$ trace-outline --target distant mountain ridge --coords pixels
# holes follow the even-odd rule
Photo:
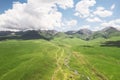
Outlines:
[[[53,36],[58,32],[54,30],[37,30],[39,31],[35,30],[29,30],[27,31],[20,31],[16,32],[12,31],[0,31],[0,40],[13,39],[21,39],[25,40],[34,39],[42,39],[49,40],[53,38]]]
[[[66,38],[72,38],[76,37],[84,40],[90,40],[98,38],[102,37],[100,38],[107,38],[105,39],[115,36],[120,36],[120,31],[113,27],[108,27],[101,30],[97,31],[92,31],[88,29],[81,29],[77,31],[70,31],[64,32],[60,32],[53,30],[36,30],[20,31],[16,32],[12,31],[0,31],[0,40],[13,39],[22,39],[26,40],[33,39],[41,39],[50,40],[57,37]]]
[[[94,32],[91,36],[93,39],[101,37],[104,38],[109,38],[113,36],[120,36],[120,31],[113,27],[108,27],[106,28],[105,28],[99,31]]]
[[[89,38],[92,34],[93,32],[91,30],[87,29],[81,29],[75,32],[73,34],[73,31],[71,31],[72,33],[68,32],[66,32],[66,34],[71,35],[74,37],[80,38],[85,40],[89,40]]]

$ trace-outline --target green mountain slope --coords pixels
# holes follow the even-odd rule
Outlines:
[[[110,27],[103,29],[104,30],[94,32],[91,36],[92,38],[93,39],[101,37],[104,38],[108,38],[116,36],[120,36],[120,31],[112,27]]]
[[[41,40],[15,40],[1,41],[0,44],[0,80],[119,80],[120,70],[120,60],[119,55],[120,57],[119,51],[119,47],[117,46],[101,46],[101,44],[106,42],[107,41],[119,41],[120,37],[113,37],[109,39],[99,38],[89,41],[85,41],[78,38],[57,38],[57,37],[50,41]]]
[[[84,40],[88,40],[86,41],[98,38],[104,38],[106,39],[117,36],[120,36],[120,31],[115,28],[111,27],[108,27],[104,29],[99,31],[95,31],[95,32],[88,29],[81,29],[77,31],[72,31],[62,32],[58,32],[54,30],[37,30],[39,31],[34,30],[22,31],[17,32],[7,31],[1,31],[0,34],[0,40],[13,39],[23,39],[27,40],[34,39],[38,39],[51,40],[57,37],[58,39],[58,37],[61,38],[79,38]]]

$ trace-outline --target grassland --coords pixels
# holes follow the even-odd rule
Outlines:
[[[71,38],[73,39],[68,38],[62,39],[64,38],[57,38],[53,40],[49,41],[41,40],[15,40],[1,41],[0,44],[0,80],[119,80],[120,78],[120,48],[115,46],[111,47],[105,46],[100,46],[102,42],[109,41],[113,41],[120,40],[120,38],[118,37],[113,37],[115,38],[107,39],[102,39],[102,38],[94,40],[88,41],[84,41],[80,39],[76,38]]]

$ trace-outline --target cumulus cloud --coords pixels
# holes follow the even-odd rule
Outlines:
[[[78,21],[74,19],[69,20],[65,19],[64,20],[63,18],[62,27],[56,29],[56,30],[61,31],[66,31],[73,30],[77,30],[78,28],[78,24],[77,26],[78,22]]]
[[[64,22],[62,24],[63,26],[68,27],[73,27],[77,25],[77,20],[73,20],[75,19],[71,20],[64,20]]]
[[[90,8],[91,7],[95,5],[96,3],[96,1],[94,0],[82,0],[78,2],[75,7],[76,13],[73,15],[78,16],[80,16],[82,18],[88,17],[89,16],[91,11]]]
[[[115,4],[113,4],[110,9],[113,10],[115,8]]]
[[[73,26],[77,25],[77,20],[69,20],[71,21],[67,21],[66,20],[65,25],[69,27],[73,27]]]
[[[92,27],[89,25],[81,25],[83,26],[79,29],[90,29]]]
[[[103,7],[97,7],[97,10],[93,12],[93,14],[101,17],[107,17],[112,15],[114,13],[112,11],[108,10],[107,10]]]
[[[112,20],[107,22],[103,22],[101,25],[101,26],[106,27],[107,27],[111,26],[116,28],[120,30],[120,19],[114,19],[116,20]]]
[[[71,8],[72,8],[74,3],[73,4],[73,0],[28,0],[27,3],[24,3],[16,2],[13,4],[13,8],[8,10],[3,14],[0,15],[0,29],[5,30],[25,30],[36,29],[34,30],[39,29],[43,29],[47,30],[50,29],[54,29],[56,27],[61,27],[62,23],[62,13],[57,10],[57,8],[58,6],[64,9]]]
[[[82,25],[80,29],[88,29],[93,31],[97,31],[103,29],[103,27],[96,26],[86,25]]]
[[[87,18],[86,20],[89,22],[102,22],[102,20],[100,18],[96,17],[92,18]]]
[[[56,2],[61,8],[65,9],[69,8],[73,8],[74,6],[74,1],[72,0],[57,0],[57,2]]]

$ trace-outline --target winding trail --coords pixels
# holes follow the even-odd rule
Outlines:
[[[56,62],[56,68],[53,73],[51,79],[52,80],[79,80],[77,79],[82,80],[82,76],[83,78],[84,76],[85,80],[108,80],[103,74],[98,71],[95,67],[91,65],[89,61],[88,61],[84,55],[78,52],[74,52],[70,50],[70,46],[68,44],[68,48],[67,46],[64,46],[60,47],[62,46],[58,46],[57,45],[58,49],[55,56]],[[83,72],[79,71],[78,71],[74,68],[69,65],[70,60],[73,56],[74,57],[76,61],[75,63],[79,63],[76,65],[80,67],[80,70],[81,68]],[[66,50],[67,48],[68,52]],[[68,53],[69,51],[69,55]],[[86,74],[83,74],[84,73]]]
[[[52,76],[52,79],[50,80],[56,80],[57,79],[56,76],[58,72],[59,71],[63,72],[63,71],[61,67],[61,66],[63,63],[61,61],[64,53],[64,49],[63,49],[59,47],[58,51],[56,53],[56,57],[55,55],[56,59],[56,63],[57,67]],[[61,52],[60,53],[60,51],[61,51]]]
[[[51,80],[75,80],[75,78],[72,78],[75,76],[77,75],[74,75],[74,70],[73,72],[72,68],[70,68],[69,64],[70,60],[69,62],[71,55],[71,53],[66,53],[65,48],[67,47],[59,47],[59,48],[56,53],[55,60],[56,58],[56,66],[57,66],[53,73]],[[57,77],[60,75],[61,72],[62,78],[61,76],[62,79],[59,78],[61,77]],[[69,49],[68,48],[68,50],[69,50]]]

